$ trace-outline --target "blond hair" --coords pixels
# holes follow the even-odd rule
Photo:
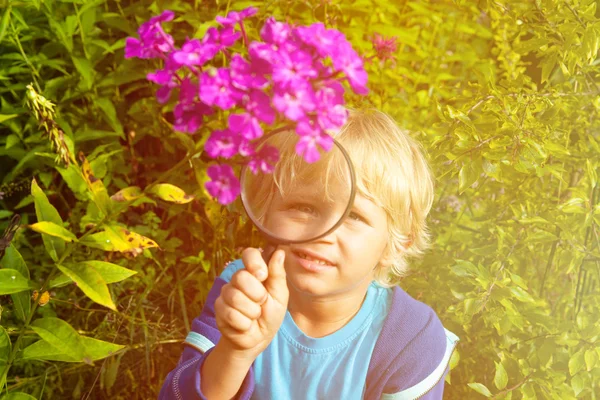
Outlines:
[[[433,202],[434,192],[433,177],[421,146],[388,115],[375,109],[358,110],[348,109],[349,114],[347,122],[339,131],[329,132],[346,150],[355,168],[357,192],[382,208],[386,213],[389,239],[382,259],[388,260],[376,266],[374,279],[384,287],[396,286],[408,271],[408,258],[419,257],[430,247],[430,235],[426,221]],[[281,157],[273,175],[259,174],[246,183],[254,189],[247,190],[249,201],[256,205],[255,214],[261,222],[265,217],[268,207],[276,191],[283,195],[298,180],[308,181],[335,176],[343,179],[345,163],[340,162],[339,152],[324,153],[323,157],[331,157],[326,163],[328,171],[331,167],[336,168],[335,173],[322,173],[322,167],[313,167],[296,154],[291,142],[268,142],[279,148]],[[275,135],[274,140],[282,139],[283,135]]]
[[[434,179],[422,147],[408,132],[400,128],[390,116],[376,109],[357,110],[349,109],[349,119],[339,132],[331,135],[342,144],[349,154],[355,167],[357,178],[357,190],[364,196],[382,207],[387,217],[389,238],[383,258],[391,261],[378,265],[375,271],[375,280],[384,287],[393,287],[408,273],[408,259],[412,257],[421,257],[430,246],[431,237],[426,220],[432,206],[434,195]]]

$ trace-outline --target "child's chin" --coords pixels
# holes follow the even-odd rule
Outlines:
[[[293,274],[293,276],[290,274],[287,276],[291,283],[297,291],[315,296],[324,295],[330,291],[331,287],[331,282],[327,279],[323,279],[323,277],[318,275],[297,274]]]

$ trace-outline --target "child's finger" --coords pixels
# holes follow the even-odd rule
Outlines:
[[[267,264],[265,262],[260,251],[255,248],[246,248],[242,253],[242,260],[246,270],[256,277],[259,281],[263,281],[267,278],[268,274]]]
[[[244,332],[250,329],[252,324],[252,320],[244,315],[239,311],[232,307],[226,306],[224,312],[223,319],[229,326],[239,331]]]
[[[231,284],[236,288],[242,292],[249,298],[253,301],[261,304],[265,299],[267,295],[267,291],[261,282],[253,275],[248,271],[244,269],[241,269],[234,274],[231,280]]]
[[[234,287],[229,287],[228,290],[222,291],[222,295],[226,304],[239,311],[248,318],[253,319],[257,319],[260,317],[262,310],[260,306],[257,302],[251,300],[246,294]]]
[[[264,283],[265,288],[270,295],[280,303],[287,305],[289,295],[289,291],[287,285],[286,274],[284,265],[285,259],[285,250],[279,249],[273,253],[269,263],[269,274],[267,279]]]

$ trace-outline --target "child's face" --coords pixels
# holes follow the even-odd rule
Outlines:
[[[322,297],[349,295],[364,291],[373,278],[373,270],[381,259],[388,241],[388,230],[386,214],[383,209],[361,195],[357,193],[352,211],[335,231],[326,236],[308,243],[283,246],[279,246],[286,251],[285,265],[290,288],[307,295]],[[303,250],[325,258],[334,265],[321,267],[316,271],[304,267],[305,263],[300,254]],[[271,219],[275,231],[279,231],[285,237],[287,228]]]

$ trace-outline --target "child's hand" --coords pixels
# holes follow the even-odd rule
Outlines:
[[[256,358],[270,343],[282,324],[287,308],[289,296],[284,265],[285,252],[281,250],[275,251],[271,257],[268,268],[259,250],[254,248],[246,248],[241,255],[245,268],[238,271],[234,274],[230,282],[222,287],[220,295],[215,302],[216,322],[222,335],[221,340],[226,344],[240,357]]]

